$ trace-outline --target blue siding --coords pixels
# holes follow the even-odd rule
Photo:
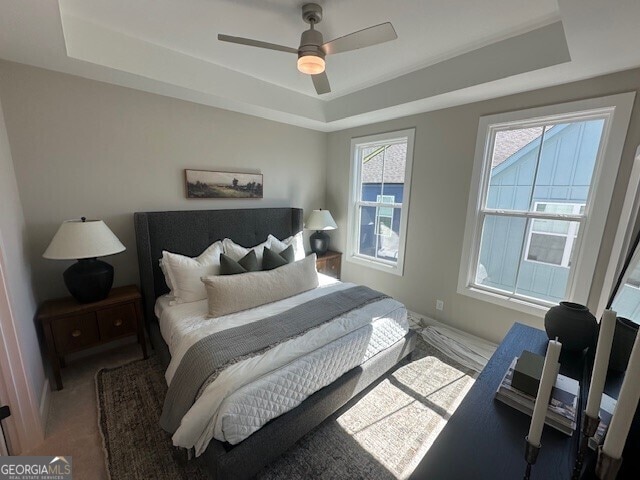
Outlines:
[[[586,203],[597,155],[604,120],[593,120],[556,126],[546,132],[537,172],[536,165],[540,139],[536,140],[515,153],[492,171],[487,199],[487,208],[529,210],[537,202]],[[526,221],[516,218],[486,217],[483,236],[490,235],[492,242],[482,242],[480,252],[480,262],[486,273],[486,279],[481,283],[512,292],[517,281],[516,291],[521,294],[556,301],[564,300],[564,293],[558,297],[557,292],[563,292],[567,283],[569,268],[525,260],[523,238],[527,238]]]
[[[365,207],[362,213],[363,217],[360,229],[360,253],[371,256],[375,256],[375,225],[376,207]],[[377,183],[362,183],[362,200],[376,202],[378,195],[394,195],[394,203],[402,203],[403,198],[404,184],[397,184],[387,183],[383,184]],[[393,231],[398,232],[400,229],[401,211],[398,207],[394,212],[392,226]]]

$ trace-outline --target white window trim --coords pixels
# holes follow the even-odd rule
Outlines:
[[[579,251],[566,296],[569,300],[583,304],[587,302],[606,221],[631,114],[635,92],[621,94],[481,117],[479,123],[467,214],[459,274],[457,293],[540,317],[544,316],[551,303],[506,294],[475,286],[472,277],[479,252],[481,221],[480,210],[484,200],[485,186],[489,179],[490,170],[484,159],[490,158],[495,133],[501,129],[517,127],[522,128],[545,121],[555,122],[564,115],[574,115],[582,113],[582,117],[607,115],[603,129],[603,140],[599,148],[597,161],[592,181],[596,188],[590,189],[588,204],[590,211],[586,212],[587,220],[581,228],[576,243]]]
[[[409,211],[410,193],[415,134],[415,128],[353,138],[351,142],[351,152],[350,185],[348,215],[347,248],[346,261],[400,276],[404,274],[404,261]],[[400,221],[400,228],[398,257],[396,262],[390,262],[358,254],[357,246],[359,221],[358,220],[357,196],[361,186],[360,171],[360,163],[356,157],[358,146],[369,143],[389,142],[406,139],[407,145],[405,175],[402,204],[385,204],[385,206],[392,207],[397,206],[401,207],[402,213]],[[372,202],[373,206],[377,206],[377,202]]]

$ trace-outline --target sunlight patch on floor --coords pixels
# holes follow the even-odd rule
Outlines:
[[[474,383],[474,379],[468,374],[432,356],[427,356],[400,368],[376,387],[337,419],[338,424],[366,451],[397,478],[408,478],[443,428],[448,420]]]

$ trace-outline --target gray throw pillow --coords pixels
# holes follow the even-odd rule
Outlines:
[[[220,255],[220,275],[230,275],[258,271],[260,270],[256,254],[254,250],[250,250],[245,256],[238,261],[236,261],[230,257],[222,253]]]
[[[286,248],[286,249],[279,253],[277,253],[267,247],[264,247],[263,254],[263,270],[271,270],[293,262],[295,258],[294,250],[292,244]]]

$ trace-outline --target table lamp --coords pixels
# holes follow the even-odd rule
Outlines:
[[[310,230],[316,230],[316,232],[310,236],[310,247],[312,252],[316,253],[317,256],[322,256],[327,252],[330,242],[330,236],[324,231],[337,229],[337,225],[328,210],[320,210],[313,210],[306,222],[305,229]]]
[[[71,220],[63,222],[43,255],[44,258],[58,260],[79,260],[62,273],[65,283],[70,293],[79,303],[87,303],[99,301],[107,297],[112,286],[114,275],[113,266],[96,258],[123,252],[126,248],[102,220],[87,220],[84,216],[80,220]]]

